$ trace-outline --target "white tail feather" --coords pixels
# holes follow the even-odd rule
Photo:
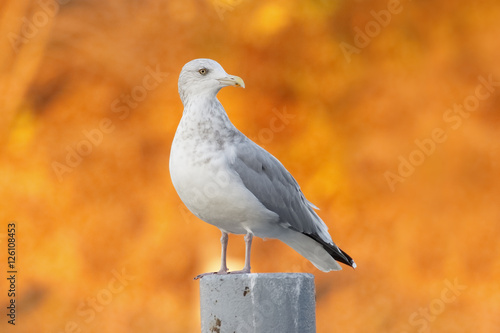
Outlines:
[[[316,267],[322,271],[326,272],[334,270],[336,271],[342,269],[340,265],[333,258],[323,247],[323,246],[310,237],[290,229],[284,229],[278,238],[306,258]]]

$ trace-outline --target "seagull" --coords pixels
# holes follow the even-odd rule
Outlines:
[[[220,229],[221,233],[221,265],[219,271],[200,274],[195,279],[212,274],[235,274],[251,273],[250,255],[253,236],[278,239],[285,243],[307,259],[321,271],[342,270],[338,262],[355,268],[356,264],[351,257],[333,242],[326,225],[315,212],[316,207],[306,199],[297,182],[278,159],[249,139],[232,124],[222,105],[216,97],[221,88],[231,86],[246,88],[243,80],[239,76],[228,75],[219,63],[210,59],[195,59],[184,65],[181,71],[178,82],[178,91],[184,107],[183,114],[173,139],[170,156],[169,167],[172,183],[181,200],[192,213],[200,219]],[[226,263],[226,253],[228,241],[228,233],[245,235],[245,264],[242,270],[229,272]]]

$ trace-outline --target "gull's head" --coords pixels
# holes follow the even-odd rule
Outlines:
[[[197,96],[215,97],[219,90],[224,87],[229,86],[245,87],[243,80],[240,77],[227,74],[220,64],[213,60],[209,59],[196,59],[185,64],[181,71],[179,78],[178,85],[179,94],[183,103],[190,98]]]

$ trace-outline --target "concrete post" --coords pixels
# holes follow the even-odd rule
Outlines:
[[[201,327],[201,333],[282,333],[315,333],[315,297],[314,278],[313,274],[295,273],[286,273],[266,274],[250,273],[252,274],[218,275],[212,275],[201,278],[200,283]]]

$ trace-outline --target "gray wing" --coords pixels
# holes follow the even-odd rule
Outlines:
[[[301,191],[299,185],[293,177],[277,159],[265,150],[247,138],[242,142],[237,145],[236,157],[231,166],[237,173],[248,190],[268,209],[279,215],[279,224],[303,233],[320,236],[326,242],[331,243],[332,241],[328,232],[328,228],[315,212],[312,205],[305,197]]]

